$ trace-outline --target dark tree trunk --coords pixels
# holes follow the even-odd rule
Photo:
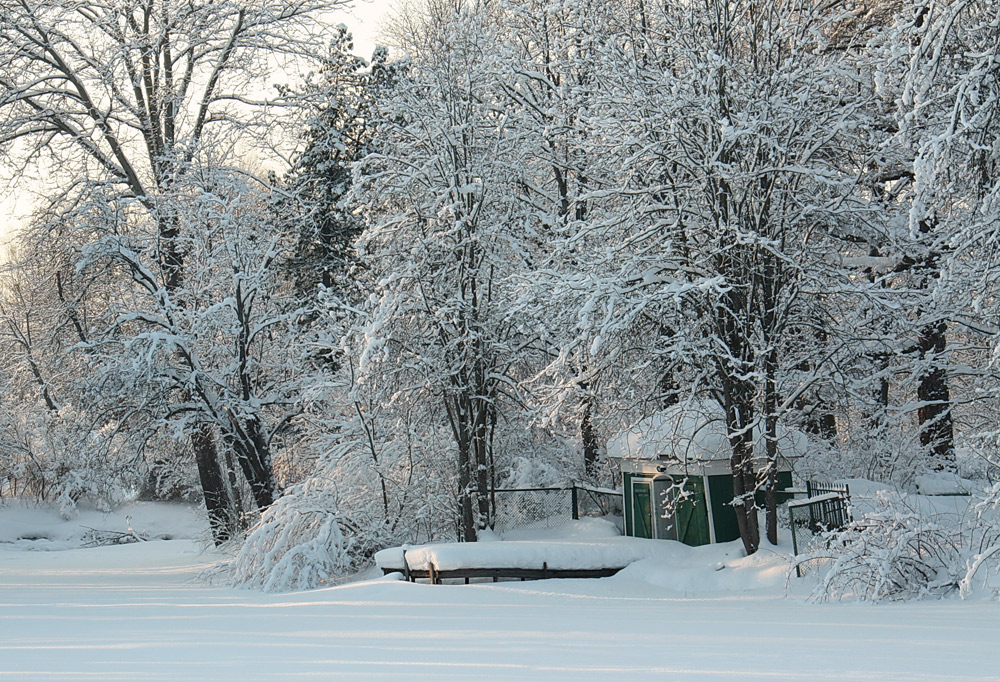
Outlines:
[[[233,415],[230,415],[231,424],[236,432],[232,441],[239,465],[249,485],[256,505],[259,510],[265,509],[273,503],[276,498],[276,485],[268,445],[261,431],[259,419],[253,418],[247,419],[242,426]]]
[[[731,465],[733,473],[734,501],[733,505],[741,538],[747,555],[755,553],[759,547],[760,536],[754,499],[756,478],[753,467],[753,449],[751,435],[744,427],[736,426],[743,420],[735,408],[731,411],[727,410],[727,420],[730,425],[730,442],[732,450]]]
[[[458,483],[459,487],[460,539],[466,542],[474,542],[477,538],[477,532],[472,500],[472,487],[471,460],[468,441],[459,444],[459,455],[458,459],[459,473]]]
[[[764,473],[766,536],[769,544],[778,545],[777,530],[777,479],[778,459],[777,436],[777,402],[778,398],[776,377],[777,373],[777,365],[776,348],[772,345],[765,362],[764,419],[764,427],[766,463]]]
[[[760,536],[754,497],[756,489],[756,477],[753,464],[753,440],[752,431],[754,386],[748,378],[752,364],[746,356],[749,352],[748,335],[740,321],[739,312],[744,310],[747,304],[746,295],[738,286],[732,286],[724,295],[716,311],[718,327],[728,357],[719,358],[719,363],[727,431],[732,453],[731,458],[734,492],[733,505],[741,538],[748,555],[755,553],[759,547]]]
[[[220,545],[232,538],[237,531],[238,521],[235,512],[235,505],[229,495],[223,470],[220,464],[215,440],[208,425],[202,425],[195,430],[191,437],[192,446],[194,450],[204,498],[215,545]]]
[[[590,382],[580,382],[579,386],[584,395],[582,402],[582,414],[580,424],[580,432],[582,444],[585,476],[591,481],[595,481],[598,474],[598,462],[600,447],[593,426],[594,398],[590,390]]]
[[[483,529],[493,525],[490,503],[492,492],[490,472],[489,441],[489,418],[491,410],[490,402],[485,397],[476,397],[471,400],[474,411],[473,436],[473,447],[476,485],[478,493],[477,497],[478,529]]]
[[[180,234],[178,219],[176,215],[159,215],[158,219],[159,235],[159,258],[160,266],[164,274],[164,287],[172,294],[176,293],[182,285],[184,272],[184,256],[178,243]]]
[[[943,322],[921,328],[918,341],[919,357],[922,364],[926,362],[927,369],[921,374],[917,391],[917,396],[920,403],[918,410],[918,418],[920,426],[920,441],[932,457],[931,467],[939,471],[956,471],[956,465],[950,395],[946,370],[940,363],[946,349],[946,326]]]
[[[248,521],[245,509],[243,495],[237,474],[237,470],[233,458],[233,451],[232,447],[226,447],[225,455],[222,461],[224,462],[224,471],[228,478],[228,493],[232,502],[233,509],[236,516],[238,531],[242,534],[248,529]]]
[[[765,416],[766,455],[767,459],[764,473],[766,536],[769,543],[773,545],[778,545],[777,528],[777,481],[778,459],[776,431],[777,421],[777,415],[770,413]]]
[[[445,396],[445,405],[457,447],[458,489],[459,541],[474,542],[478,536],[472,499],[473,491],[473,464],[475,457],[473,450],[473,438],[469,412],[471,408],[466,395]],[[452,382],[462,386],[461,377],[453,377]],[[485,497],[482,493],[478,497]]]
[[[220,461],[214,435],[210,425],[198,425],[191,436],[191,440],[210,524],[216,546],[232,538],[238,528],[238,510],[226,484],[226,477]],[[160,264],[164,274],[164,287],[172,297],[178,297],[181,293],[184,271],[184,259],[178,241],[180,235],[177,217],[172,215],[158,215],[159,243],[158,247]]]
[[[948,385],[946,364],[947,326],[943,318],[924,325],[918,329],[917,353],[920,371],[917,395],[921,405],[918,409],[921,443],[932,457],[931,467],[943,471],[956,471],[950,393]],[[935,280],[940,277],[939,261],[941,254],[929,246],[927,252],[916,258],[906,257],[896,270],[901,271],[912,269],[917,277],[916,287],[929,294]],[[930,243],[937,221],[933,217],[920,221],[919,228],[921,238]],[[927,310],[918,310],[918,315],[927,314]]]

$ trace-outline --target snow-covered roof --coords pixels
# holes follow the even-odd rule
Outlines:
[[[687,462],[729,459],[731,451],[727,435],[723,410],[716,402],[704,400],[686,402],[671,406],[644,419],[631,428],[610,439],[607,444],[607,455],[612,458],[671,459]],[[798,457],[807,453],[808,437],[800,431],[779,426],[777,431],[779,454],[784,457]],[[763,455],[763,423],[759,422],[753,428],[755,455]]]

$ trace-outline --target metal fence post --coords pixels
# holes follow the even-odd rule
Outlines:
[[[571,489],[572,518],[572,520],[579,520],[578,496],[578,492],[575,481]]]

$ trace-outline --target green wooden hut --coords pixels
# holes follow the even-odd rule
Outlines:
[[[655,539],[674,539],[692,545],[731,541],[740,538],[733,506],[733,478],[730,463],[731,452],[721,408],[707,401],[702,403],[674,405],[645,419],[608,442],[608,456],[619,462],[622,480],[625,535]],[[791,461],[806,453],[808,438],[800,431],[778,429],[779,460],[778,490],[792,487]],[[759,429],[755,429],[755,449],[764,450]],[[762,458],[756,465],[763,468]]]

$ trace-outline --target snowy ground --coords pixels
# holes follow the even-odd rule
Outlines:
[[[604,580],[558,580],[461,586],[431,586],[383,579],[291,595],[268,595],[202,585],[195,577],[219,557],[202,552],[199,541],[181,538],[202,533],[187,511],[132,510],[132,528],[159,518],[157,532],[177,539],[109,547],[69,549],[81,520],[64,523],[25,518],[26,510],[0,509],[0,680],[186,680],[409,679],[604,680],[633,679],[708,680],[1000,680],[1000,603],[950,600],[878,606],[804,603],[797,587],[786,597],[776,561],[737,559],[735,546],[694,550],[669,573],[647,560]],[[45,528],[50,540],[16,540],[29,527]],[[99,515],[85,520],[110,528],[123,519]]]

